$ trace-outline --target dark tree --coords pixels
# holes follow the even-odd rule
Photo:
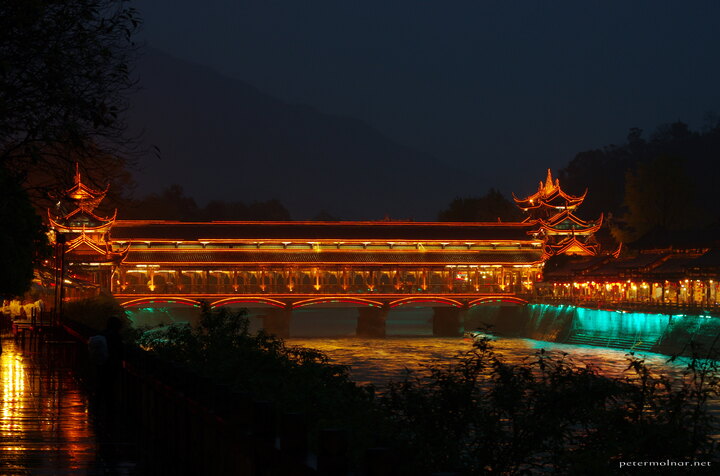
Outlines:
[[[288,211],[278,200],[256,201],[247,204],[240,202],[211,201],[204,207],[199,207],[192,197],[187,196],[180,185],[175,184],[165,189],[159,194],[151,194],[139,200],[134,201],[123,208],[123,217],[130,219],[156,219],[190,221],[252,221],[256,220],[277,221],[286,221],[291,219]]]
[[[633,241],[652,230],[670,231],[697,228],[705,218],[696,210],[694,192],[695,186],[685,167],[685,161],[677,157],[661,156],[653,160],[639,164],[636,170],[627,173],[625,188],[625,204],[628,212],[623,218],[626,228],[622,235],[623,241]]]
[[[333,215],[325,210],[321,210],[318,214],[313,217],[314,222],[315,221],[340,221],[340,218],[337,217]]]
[[[32,175],[38,171],[62,181],[74,172],[74,162],[79,161],[83,172],[103,183],[108,180],[108,172],[122,169],[121,152],[128,152],[130,144],[124,136],[125,125],[121,115],[127,106],[126,93],[134,87],[129,65],[136,50],[131,38],[139,24],[138,15],[126,0],[6,0],[0,3],[0,164],[14,175],[28,181],[31,187],[40,186],[45,179],[36,179]]]
[[[462,222],[475,221],[480,222],[499,221],[518,221],[523,219],[522,214],[518,207],[502,195],[498,190],[491,188],[488,193],[481,197],[461,198],[459,197],[454,199],[447,208],[438,214],[438,221],[457,221]]]
[[[0,230],[0,296],[5,297],[19,296],[29,290],[33,276],[33,269],[37,260],[42,258],[46,250],[47,238],[40,217],[36,214],[27,194],[12,175],[0,167],[0,219],[5,224]]]
[[[612,145],[599,149],[579,153],[559,174],[560,180],[569,193],[581,193],[588,187],[588,194],[580,210],[581,216],[596,217],[603,211],[607,217],[612,216],[620,225],[624,219],[634,231],[626,229],[622,239],[635,237],[649,226],[678,228],[678,220],[692,222],[695,228],[702,228],[704,223],[720,219],[720,215],[715,208],[717,184],[720,180],[720,168],[715,164],[720,153],[720,122],[711,118],[701,132],[692,131],[685,123],[677,122],[659,126],[647,140],[643,138],[641,129],[630,129],[626,143],[620,146]],[[681,218],[669,218],[671,204],[664,200],[673,201],[684,209]],[[641,218],[639,205],[635,205],[635,211],[627,209],[632,204],[644,203],[648,208],[646,218]],[[665,210],[663,219],[656,213],[659,206]],[[665,192],[657,191],[658,186],[667,187]],[[672,181],[674,173],[678,173],[677,180]],[[680,185],[688,180],[691,185],[685,186]],[[677,187],[684,188],[683,194],[678,192]],[[670,158],[682,158],[681,163]],[[627,183],[628,178],[634,183]],[[646,219],[650,222],[641,224]],[[687,223],[680,227],[687,228]],[[664,171],[659,169],[669,167]]]
[[[190,221],[198,220],[200,212],[198,207],[194,199],[185,195],[184,191],[180,185],[174,184],[164,190],[158,194],[151,194],[142,199],[128,205],[123,211],[123,217],[130,219],[156,219]]]

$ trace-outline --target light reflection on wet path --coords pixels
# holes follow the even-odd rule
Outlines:
[[[19,348],[12,339],[3,338],[2,344],[3,352],[0,356],[0,475],[70,475],[103,474],[96,471],[96,444],[95,435],[89,419],[87,401],[69,370],[56,355],[50,357]]]

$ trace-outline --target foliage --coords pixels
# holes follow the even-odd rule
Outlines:
[[[279,221],[290,220],[290,215],[286,208],[277,200],[255,201],[248,204],[239,201],[235,202],[211,201],[204,207],[199,207],[193,198],[187,196],[181,186],[174,184],[157,194],[153,193],[124,207],[124,217],[130,219],[152,219],[161,218],[170,220],[193,221],[232,220],[274,220]]]
[[[94,297],[77,300],[66,303],[63,308],[63,317],[67,320],[77,323],[86,328],[90,332],[99,333],[105,330],[108,318],[116,317],[122,320],[124,332],[131,340],[135,340],[136,334],[132,329],[131,321],[127,317],[124,309],[113,296],[106,294],[101,294]]]
[[[310,421],[321,427],[341,426],[358,428],[367,427],[367,422],[372,419],[373,409],[371,405],[373,390],[357,386],[351,381],[347,367],[329,363],[327,356],[316,350],[288,346],[280,339],[261,331],[255,335],[249,333],[247,317],[244,312],[233,313],[224,308],[214,311],[204,307],[198,327],[175,324],[164,329],[147,332],[137,342],[166,360],[178,363],[198,373],[237,390],[250,393],[256,398],[276,401],[285,411],[305,413]]]
[[[491,188],[488,193],[480,197],[464,198],[455,198],[445,210],[441,211],[438,215],[438,221],[454,221],[463,222],[474,221],[478,222],[515,221],[522,219],[522,215],[518,207],[502,195],[498,190]]]
[[[0,296],[10,297],[23,295],[30,288],[33,277],[33,269],[38,260],[46,256],[48,252],[47,237],[41,219],[35,212],[26,193],[20,186],[17,180],[0,166],[0,218],[5,225],[0,232]]]
[[[78,0],[70,2],[54,0],[8,0],[0,3],[0,130],[0,164],[18,175],[32,175],[38,172],[56,178],[55,183],[67,179],[67,170],[74,170],[74,162],[79,161],[84,172],[106,178],[108,169],[116,170],[123,164],[117,153],[129,143],[123,138],[125,127],[122,114],[128,105],[124,94],[135,86],[130,74],[130,63],[136,51],[131,38],[139,25],[138,15],[127,0]],[[38,183],[33,177],[28,177],[32,185]]]
[[[625,236],[625,241],[633,241],[654,229],[667,230],[678,230],[687,229],[697,224],[703,218],[695,213],[694,200],[694,185],[686,171],[684,160],[677,157],[661,156],[651,161],[638,164],[636,170],[627,172],[625,186],[625,204],[628,211],[623,220],[629,229]]]
[[[717,448],[710,436],[718,430],[707,409],[707,398],[718,396],[718,373],[715,361],[692,361],[685,381],[679,383],[667,377],[654,375],[641,359],[629,353],[626,379],[611,379],[600,376],[592,367],[575,365],[567,354],[556,356],[540,350],[532,361],[516,365],[505,363],[493,350],[488,340],[481,340],[457,365],[443,369],[433,369],[429,377],[408,379],[392,385],[382,400],[394,425],[392,436],[414,456],[408,472],[457,471],[463,474],[528,474],[537,472],[559,474],[609,474],[624,460],[707,459]]]
[[[346,367],[329,364],[327,357],[318,351],[287,346],[280,340],[261,331],[256,335],[249,334],[246,316],[221,310],[213,312],[206,308],[199,326],[173,325],[164,330],[145,333],[139,342],[164,359],[178,363],[236,389],[278,402],[287,411],[303,411],[317,427],[336,426],[353,429],[355,449],[374,445],[389,446],[398,459],[396,474],[426,474],[438,471],[455,471],[461,474],[611,474],[622,460],[708,459],[718,450],[710,435],[717,434],[717,423],[708,411],[708,400],[720,397],[717,361],[692,359],[684,379],[679,381],[653,373],[641,358],[629,353],[626,378],[614,379],[601,376],[593,367],[575,364],[567,354],[554,355],[540,349],[532,359],[518,364],[508,364],[494,351],[488,339],[478,339],[470,352],[459,357],[457,364],[428,369],[428,375],[419,377],[409,373],[405,380],[390,385],[386,393],[375,399],[371,390],[353,385]]]
[[[713,120],[702,131],[691,131],[686,123],[678,122],[659,126],[648,138],[644,138],[642,129],[630,128],[626,143],[578,153],[559,174],[560,181],[569,193],[582,193],[586,187],[589,191],[582,207],[582,213],[592,217],[604,212],[613,224],[613,232],[620,239],[626,241],[637,239],[646,231],[664,227],[671,229],[691,226],[700,230],[709,222],[720,219],[717,210],[711,207],[715,200],[716,183],[720,180],[720,170],[715,164],[720,148],[720,122]],[[678,216],[677,209],[682,209],[682,214]]]

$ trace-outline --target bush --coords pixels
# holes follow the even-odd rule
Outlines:
[[[304,413],[314,428],[340,427],[356,429],[355,441],[367,439],[363,428],[370,428],[374,412],[372,387],[358,387],[350,378],[347,366],[330,364],[327,356],[316,350],[285,345],[282,340],[262,331],[252,336],[248,330],[249,326],[245,311],[233,313],[223,308],[213,311],[204,306],[199,326],[193,327],[187,324],[174,324],[165,328],[145,332],[138,341],[141,346],[153,352],[161,358],[176,363],[238,391],[250,393],[255,398],[275,401],[283,411]]]
[[[113,296],[105,294],[101,294],[94,297],[77,300],[66,303],[63,308],[63,318],[86,328],[86,331],[92,334],[96,334],[105,330],[108,318],[112,316],[117,317],[122,320],[124,332],[131,334],[129,339],[134,341],[135,335],[132,329],[132,323],[127,317],[124,309]]]
[[[627,378],[612,379],[601,376],[593,367],[576,365],[567,354],[551,355],[541,349],[531,361],[516,365],[504,363],[485,338],[475,342],[474,349],[449,368],[433,369],[428,377],[408,379],[392,385],[381,401],[393,426],[392,437],[413,456],[410,472],[457,471],[463,474],[526,474],[551,472],[555,474],[611,474],[622,460],[710,459],[718,448],[711,436],[717,432],[717,427],[707,408],[708,398],[718,396],[718,375],[716,361],[692,360],[684,380],[679,381],[654,374],[640,357],[628,353]]]
[[[717,433],[716,422],[707,410],[708,399],[718,397],[718,370],[715,360],[691,360],[685,378],[678,381],[654,374],[641,358],[629,353],[626,379],[602,377],[593,367],[575,364],[568,354],[550,354],[542,350],[523,363],[512,365],[503,361],[487,339],[478,339],[470,352],[460,356],[456,364],[430,369],[428,375],[418,377],[409,373],[405,380],[390,385],[386,393],[376,398],[372,388],[360,387],[351,381],[347,367],[329,364],[328,357],[319,351],[287,346],[283,341],[261,331],[256,335],[249,335],[246,315],[222,310],[212,312],[205,307],[199,326],[175,325],[145,333],[139,343],[159,356],[258,398],[275,400],[284,411],[304,412],[315,429],[334,426],[351,429],[351,446],[355,451],[372,446],[389,446],[398,463],[393,474],[425,474],[441,471],[455,471],[461,474],[613,474],[622,460],[711,459],[718,448],[711,436]]]

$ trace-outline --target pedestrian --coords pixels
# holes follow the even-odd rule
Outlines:
[[[100,335],[92,337],[89,342],[90,357],[95,367],[96,403],[99,418],[110,432],[113,428],[115,419],[115,402],[117,395],[117,386],[122,368],[123,352],[123,344],[121,334],[122,322],[118,317],[110,316],[107,322],[106,328]]]

